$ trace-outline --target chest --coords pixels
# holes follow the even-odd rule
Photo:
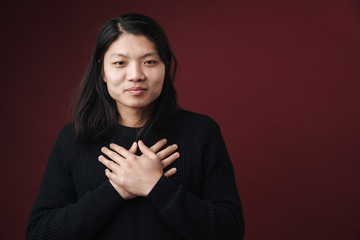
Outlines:
[[[99,144],[94,144],[79,149],[78,154],[72,159],[70,168],[74,186],[78,199],[87,192],[95,189],[104,182],[108,180],[105,174],[106,167],[98,161],[98,158],[101,154],[101,147],[110,145],[108,143],[103,143]],[[203,174],[203,156],[202,152],[194,148],[194,145],[189,141],[178,141],[178,152],[181,154],[179,158],[164,170],[164,172],[168,169],[175,167],[177,171],[171,178],[172,181],[183,186],[194,195],[201,196],[201,189]],[[118,143],[128,149],[130,146],[131,142],[127,143]],[[173,144],[173,142],[169,142],[169,144]]]

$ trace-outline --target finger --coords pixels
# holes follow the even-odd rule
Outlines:
[[[123,161],[123,157],[116,152],[115,152],[111,150],[106,147],[102,147],[101,150],[101,152],[112,160],[119,164],[121,164]]]
[[[162,139],[160,140],[152,146],[149,148],[155,153],[156,153],[163,147],[164,147],[167,142],[167,139]]]
[[[132,154],[136,154],[137,150],[137,144],[138,143],[134,142],[129,150],[129,152],[134,153]]]
[[[178,152],[176,152],[172,154],[172,155],[161,161],[163,168],[164,169],[172,163],[181,156],[180,155]]]
[[[171,145],[161,151],[157,153],[157,155],[160,159],[164,159],[165,158],[175,151],[178,147],[176,144],[172,144],[174,145]]]
[[[155,155],[156,157],[156,154],[149,148],[140,140],[139,139],[138,145],[140,150],[145,156],[149,157],[153,157]]]
[[[171,169],[165,172],[164,175],[168,178],[172,176],[176,173],[177,169],[175,168],[171,168]]]
[[[115,173],[110,171],[109,169],[105,169],[105,175],[107,176],[109,180],[113,180],[116,176],[116,174]]]
[[[122,156],[127,159],[130,158],[131,158],[135,155],[134,154],[130,152],[121,146],[117,145],[118,144],[111,143],[110,146],[111,149],[115,151]]]
[[[119,166],[118,164],[114,163],[114,162],[107,159],[102,155],[101,154],[98,158],[99,161],[103,164],[109,169],[114,172],[116,172],[118,170]]]

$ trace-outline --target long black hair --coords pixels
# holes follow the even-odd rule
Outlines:
[[[119,113],[118,113],[115,100],[109,95],[106,84],[103,80],[103,63],[105,53],[111,44],[123,33],[130,33],[136,35],[142,35],[146,37],[155,44],[159,55],[165,66],[165,76],[162,90],[160,95],[155,101],[154,107],[151,115],[139,133],[143,138],[152,137],[168,132],[171,126],[178,108],[176,92],[173,83],[174,76],[176,71],[177,63],[176,58],[171,49],[166,35],[164,31],[154,19],[140,14],[126,14],[117,18],[113,18],[103,26],[97,38],[92,56],[87,70],[81,83],[80,90],[76,104],[75,115],[75,129],[78,139],[83,142],[105,137],[114,137],[119,126]]]

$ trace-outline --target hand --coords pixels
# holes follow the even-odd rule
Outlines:
[[[157,157],[157,161],[161,160],[161,164],[162,168],[165,168],[173,162],[180,156],[178,152],[173,153],[177,148],[176,144],[169,146],[161,151],[159,151],[166,143],[166,139],[162,139],[155,144],[149,149],[142,143],[140,143],[140,149],[144,154],[140,157],[135,155],[137,148],[138,144],[134,143],[131,148],[127,151],[123,148],[115,144],[111,144],[111,149],[103,148],[105,154],[112,159],[115,163],[106,159],[105,157],[101,156],[99,157],[99,161],[106,165],[106,166],[111,165],[111,167],[109,167],[113,172],[110,172],[107,168],[106,173],[111,183],[114,187],[124,199],[130,199],[136,197],[136,194],[130,192],[125,190],[125,189],[119,186],[122,185],[118,183],[119,179],[117,176],[116,180],[110,176],[118,175],[116,171],[114,172],[114,168],[119,170],[119,163],[115,160],[122,161],[117,158],[119,157],[123,158],[123,156],[119,153],[125,150],[128,154],[127,156],[131,158],[138,157],[141,162],[141,158],[153,157]],[[176,168],[172,168],[163,174],[167,177],[169,177],[176,173]],[[145,184],[143,187],[147,188],[148,185]],[[146,162],[147,159],[142,159]],[[129,155],[130,152],[133,155]],[[153,186],[149,189],[151,190]]]
[[[175,144],[172,145],[159,152],[158,151],[165,145],[167,141],[166,139],[161,139],[163,140],[160,140],[156,143],[150,148],[153,152],[157,154],[160,159],[162,159],[161,161],[163,168],[164,169],[173,162],[179,157],[179,154],[173,152],[177,149],[177,145]],[[123,198],[127,200],[130,199],[137,197],[138,196],[134,194],[123,189],[114,183],[113,181],[109,180],[112,185]],[[170,177],[176,173],[176,168],[172,168],[163,174],[167,177]],[[137,150],[137,145],[135,141],[129,150],[130,153],[136,154]],[[170,156],[168,155],[173,154]]]
[[[138,196],[129,192],[123,189],[110,180],[109,181],[115,189],[122,197],[122,198],[127,200],[132,199]],[[134,142],[133,145],[130,147],[129,152],[133,153],[134,155],[137,151],[137,146]]]
[[[157,182],[163,173],[162,165],[158,156],[149,149],[145,145],[142,141],[139,141],[138,146],[143,155],[138,156],[128,151],[124,148],[115,144],[110,144],[111,150],[105,147],[100,150],[114,161],[106,160],[102,155],[98,159],[109,169],[106,169],[106,176],[114,183],[123,189],[138,196],[146,196]]]
[[[174,152],[177,150],[178,146],[175,144],[173,144],[169,146],[161,151],[159,150],[167,143],[167,139],[163,139],[161,140],[160,140],[150,148],[157,155],[161,161],[161,162],[163,169],[164,169],[177,159],[181,155],[177,152]],[[163,174],[167,177],[170,177],[176,173],[177,169],[176,168],[172,168]],[[135,154],[137,150],[137,148],[133,153]],[[136,142],[135,144],[134,142],[135,146],[137,146]]]

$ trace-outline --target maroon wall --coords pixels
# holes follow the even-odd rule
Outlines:
[[[53,4],[48,1],[17,1],[0,3],[1,37],[1,141],[2,163],[0,178],[1,182],[1,239],[23,239],[28,216],[39,186],[51,147],[62,125],[71,119],[69,110],[73,96],[90,57],[95,38],[100,26],[110,18],[128,12],[140,12],[154,17],[165,28],[180,63],[176,84],[181,105],[186,109],[210,115],[220,124],[235,168],[238,187],[243,202],[247,240],[268,239],[360,239],[360,190],[360,139],[360,6],[358,1],[345,0],[261,1],[186,1],[89,1]]]

